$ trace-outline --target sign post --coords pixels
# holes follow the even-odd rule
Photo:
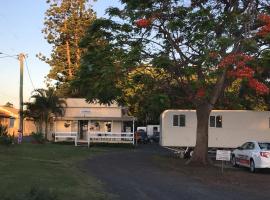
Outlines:
[[[231,157],[231,151],[227,150],[217,150],[216,153],[216,160],[218,160],[222,161],[222,174],[224,171],[224,161],[230,161]]]
[[[21,144],[22,142],[23,134],[21,130],[18,130],[18,144]]]

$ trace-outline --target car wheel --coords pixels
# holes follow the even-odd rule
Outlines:
[[[256,172],[256,168],[255,163],[253,159],[251,159],[250,162],[250,172],[255,173]]]
[[[234,155],[232,155],[231,162],[234,167],[238,167],[238,164],[236,163],[236,159]]]
[[[193,155],[194,151],[192,149],[189,153],[190,159]]]

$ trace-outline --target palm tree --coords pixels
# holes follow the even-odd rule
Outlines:
[[[51,88],[45,89],[37,89],[33,91],[31,98],[32,101],[30,102],[25,103],[26,107],[26,109],[24,112],[24,116],[27,117],[32,118],[34,121],[38,132],[42,132],[43,128],[43,125],[45,125],[45,139],[47,139],[48,133],[48,126],[50,121],[53,117],[62,116],[63,116],[65,111],[66,103],[64,99],[60,99],[57,95],[55,89],[50,87]]]

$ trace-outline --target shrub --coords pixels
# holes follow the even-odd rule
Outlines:
[[[8,136],[8,131],[6,126],[0,124],[0,144],[3,145],[7,145],[7,146],[11,144],[12,144],[13,140],[13,137],[9,135]]]
[[[41,144],[45,142],[45,139],[43,133],[39,132],[34,133],[36,132],[32,132],[31,136],[32,136],[34,142],[37,143]]]

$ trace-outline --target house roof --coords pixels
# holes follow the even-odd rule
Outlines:
[[[56,119],[59,120],[72,120],[70,121],[77,120],[93,120],[108,121],[131,121],[136,120],[136,118],[131,116],[126,116],[124,117],[60,117]]]
[[[95,102],[97,103],[90,103],[86,102],[86,99],[82,98],[66,98],[65,100],[67,104],[67,107],[72,108],[89,108],[98,107],[96,108],[103,107],[116,107],[114,108],[120,107],[116,104],[118,103],[113,103],[109,105],[107,104],[102,104]]]
[[[3,117],[13,117],[18,118],[19,112],[19,110],[15,108],[3,106],[0,106],[0,116]]]

